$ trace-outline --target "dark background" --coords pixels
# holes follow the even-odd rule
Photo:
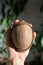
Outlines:
[[[33,43],[33,45],[30,51],[30,53],[26,59],[25,64],[27,65],[31,64],[29,65],[41,65],[43,62],[43,0],[0,0],[0,59],[2,57],[6,57],[4,58],[8,57],[8,53],[6,47],[5,34],[6,34],[7,26],[10,25],[10,27],[13,23],[13,22],[15,19],[24,20],[32,24],[33,25],[33,29],[36,31],[37,35],[36,39]]]

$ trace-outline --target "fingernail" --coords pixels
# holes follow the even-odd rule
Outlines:
[[[14,23],[18,23],[19,22],[18,18],[17,21],[16,19]]]
[[[14,21],[14,25],[18,24],[19,20],[18,19]]]
[[[32,24],[28,24],[31,26],[32,28]]]
[[[18,18],[15,22],[19,22]]]

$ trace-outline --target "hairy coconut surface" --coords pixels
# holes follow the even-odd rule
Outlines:
[[[12,39],[13,43],[17,49],[19,51],[23,51],[30,47],[30,46],[32,43],[33,36],[32,35],[33,32],[31,27],[28,25],[27,24],[29,23],[21,23],[23,22],[20,23],[17,25],[13,27],[12,32]]]

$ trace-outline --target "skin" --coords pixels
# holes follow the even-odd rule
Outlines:
[[[21,65],[19,64],[24,65],[25,60],[28,54],[29,54],[30,48],[23,52],[17,52],[14,47],[13,43],[11,39],[11,35],[12,31],[11,27],[9,27],[6,33],[6,44],[8,51],[9,55],[8,60],[8,64],[6,65]],[[19,20],[15,20],[14,25],[14,27],[17,23],[18,25]],[[36,37],[36,32],[33,32],[34,37],[33,41]],[[29,25],[32,27],[32,25],[30,23]],[[25,22],[23,19],[22,22]]]

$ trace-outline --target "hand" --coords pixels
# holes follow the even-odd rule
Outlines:
[[[9,27],[6,34],[6,40],[8,51],[10,60],[11,59],[13,59],[14,62],[17,62],[17,60],[19,64],[20,62],[23,63],[24,63],[25,60],[29,52],[30,48],[27,50],[23,52],[17,52],[14,47],[11,37],[12,30],[11,27]],[[19,20],[16,20],[14,23],[14,25],[18,24]],[[33,31],[34,37],[35,40],[36,35],[35,31],[34,33]],[[32,27],[32,25],[30,23],[29,25]],[[23,19],[22,22],[25,22]]]

